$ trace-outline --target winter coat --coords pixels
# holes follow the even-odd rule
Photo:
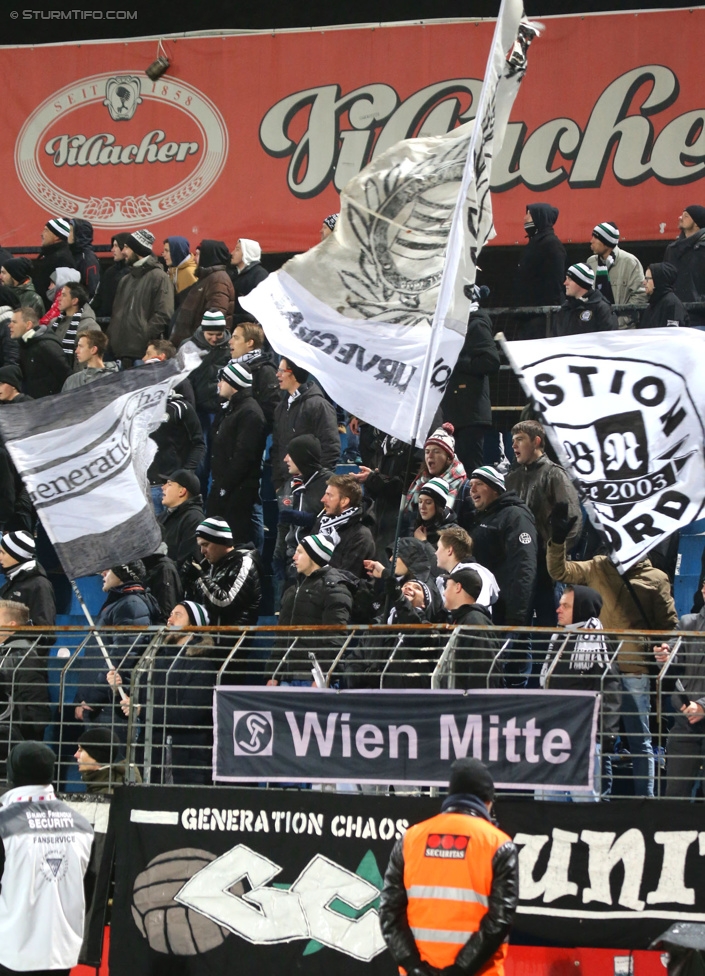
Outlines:
[[[375,468],[368,476],[364,484],[365,497],[372,500],[371,514],[375,523],[376,559],[380,561],[386,560],[386,549],[393,541],[395,535],[401,495],[407,488],[404,478],[406,470],[409,446],[401,440],[379,432],[376,441]],[[423,465],[423,453],[416,448],[412,455],[412,467]]]
[[[8,286],[13,293],[17,301],[17,307],[29,307],[35,310],[40,317],[44,314],[45,308],[45,304],[42,298],[37,292],[31,279],[27,279],[26,281],[16,285]]]
[[[167,554],[180,567],[187,558],[200,558],[200,551],[196,541],[196,529],[204,518],[202,495],[198,494],[185,500],[182,504],[170,509],[166,509],[158,518],[161,528],[163,540],[167,547]]]
[[[608,273],[609,282],[616,305],[624,305],[628,304],[642,306],[646,304],[647,298],[644,283],[644,269],[636,256],[615,246],[612,252],[613,262],[609,268]],[[635,320],[628,315],[619,316],[619,329],[635,327]],[[587,260],[587,264],[596,274],[601,261],[597,255],[591,255]]]
[[[567,551],[571,551],[581,533],[582,525],[582,514],[577,491],[563,468],[549,459],[545,453],[538,460],[526,465],[517,465],[510,470],[505,477],[505,484],[507,489],[515,492],[527,504],[535,519],[542,550],[552,536],[549,521],[552,509],[559,502],[568,503],[568,517],[576,516],[577,520],[567,540]]]
[[[236,296],[244,296],[248,294],[260,283],[268,277],[269,273],[258,260],[248,265],[240,271],[235,266],[231,264],[229,268],[235,291]]]
[[[76,335],[80,331],[88,330],[101,331],[96,319],[94,309],[87,303],[80,311],[80,316],[74,321],[76,317],[75,313],[67,315],[63,313],[53,320],[50,327],[54,335],[60,342],[70,370],[74,368],[75,362]]]
[[[705,638],[685,637],[671,664],[667,678],[678,679],[683,690],[675,688],[671,702],[676,713],[671,735],[705,734],[705,719],[691,725],[685,716],[680,713],[680,708],[684,704],[683,695],[705,709]],[[692,613],[682,616],[678,623],[678,631],[705,632],[705,607],[697,614]],[[664,681],[664,691],[668,687]]]
[[[419,514],[413,527],[409,534],[413,535],[416,529],[421,527],[425,528],[426,532],[425,541],[435,550],[438,542],[439,532],[457,523],[457,517],[455,513],[452,509],[444,508],[441,511],[437,510],[437,514],[429,520],[423,520]]]
[[[62,389],[62,392],[78,389],[88,384],[105,376],[109,376],[119,372],[119,368],[116,362],[107,362],[100,368],[86,367],[78,369],[73,373],[67,377]]]
[[[205,355],[196,369],[191,372],[189,377],[194,393],[197,411],[208,413],[215,413],[220,409],[222,402],[218,395],[217,388],[219,370],[231,360],[229,345],[230,334],[227,330],[215,346],[211,346],[204,337],[203,329],[200,325],[191,338],[198,349],[205,351]]]
[[[111,349],[115,358],[141,359],[150,341],[162,337],[171,318],[174,308],[174,291],[168,277],[155,256],[151,254],[139,264],[132,265],[119,282],[114,300],[108,334]]]
[[[86,793],[110,795],[114,792],[115,787],[125,785],[127,773],[127,767],[124,760],[110,765],[100,766],[94,769],[81,772],[81,777],[86,787]],[[141,783],[141,776],[138,769],[132,768],[135,783]]]
[[[175,606],[183,600],[183,586],[176,562],[160,550],[165,546],[162,542],[157,553],[142,558],[145,568],[144,584],[158,606],[160,613],[160,622],[166,622]]]
[[[674,287],[675,294],[685,303],[694,302],[705,302],[705,229],[701,229],[688,238],[683,234],[667,246],[664,257],[664,262],[673,264],[678,272]],[[705,326],[705,308],[699,311],[693,310],[689,312],[691,326]]]
[[[197,283],[198,279],[196,274],[196,270],[198,266],[194,256],[190,254],[176,267],[167,268],[167,272],[175,287],[177,295],[177,304],[179,301],[179,296]]]
[[[66,241],[61,241],[48,245],[42,246],[34,263],[32,278],[36,291],[43,300],[45,309],[49,308],[49,303],[45,296],[51,283],[51,273],[61,267],[76,268],[74,258]]]
[[[205,455],[205,443],[200,423],[195,410],[182,396],[173,391],[167,396],[166,407],[167,419],[163,421],[159,427],[149,435],[157,445],[157,452],[147,473],[151,484],[157,484],[161,475],[167,476],[180,469],[195,471]]]
[[[443,421],[452,423],[456,429],[466,426],[491,426],[492,418],[488,375],[498,373],[500,365],[499,352],[493,336],[492,322],[487,312],[482,309],[478,309],[470,314],[465,340],[441,403]]]
[[[595,289],[590,289],[583,300],[572,297],[567,298],[563,303],[552,323],[552,336],[563,336],[616,330],[619,326],[617,316],[612,310],[612,306],[602,294]]]
[[[283,460],[288,451],[289,441],[295,436],[306,433],[315,435],[319,439],[321,446],[321,465],[334,470],[340,458],[340,439],[335,408],[326,398],[318,385],[314,381],[310,380],[298,386],[299,395],[292,401],[285,395],[275,410],[270,456],[272,467],[272,479],[275,489],[279,490],[289,478],[288,470]]]
[[[500,589],[500,595],[492,610],[495,623],[521,626],[531,622],[537,573],[538,537],[535,520],[529,508],[514,491],[505,491],[485,511],[475,511],[464,526],[473,539],[473,555],[476,560],[494,573]]]
[[[345,578],[331,566],[324,566],[307,576],[298,576],[297,585],[289,588],[284,592],[278,622],[280,626],[296,626],[347,625],[352,609],[352,595]],[[279,638],[267,665],[267,674],[272,675],[287,646],[297,638],[296,643],[277,675],[277,680],[311,680],[311,663],[308,657],[308,650],[313,652],[324,673],[329,668],[344,640],[344,635],[326,635],[323,640],[313,635],[308,637],[297,632],[293,632],[288,638]]]
[[[19,362],[19,341],[11,338],[8,321],[0,321],[0,366],[15,364]]]
[[[340,538],[335,547],[330,563],[331,567],[349,572],[361,579],[368,578],[363,564],[365,560],[373,559],[375,552],[375,543],[370,529],[362,523],[362,515],[359,511],[341,523],[332,525]],[[322,530],[320,517],[314,524],[312,533],[326,532],[325,526]]]
[[[75,266],[81,275],[81,283],[88,291],[91,297],[96,293],[100,280],[100,265],[99,260],[92,246],[93,240],[93,227],[90,221],[79,218],[73,218],[72,222],[74,233],[74,242],[68,246],[74,258]]]
[[[547,549],[547,568],[552,579],[566,583],[584,585],[597,590],[604,602],[599,618],[606,630],[648,630],[671,631],[677,626],[678,618],[671,593],[669,579],[662,571],[654,568],[648,559],[639,561],[622,577],[608,556],[599,555],[588,561],[566,561],[564,544],[549,543]],[[646,638],[640,641],[624,641],[619,651],[618,666],[622,673],[646,674],[653,659],[650,640]],[[637,604],[624,578],[629,580],[641,607]]]
[[[20,732],[21,738],[42,741],[45,729],[51,718],[45,663],[33,646],[34,638],[30,640],[18,633],[6,639],[0,646],[0,713],[0,722],[7,725],[11,722],[15,733]]]
[[[460,488],[466,480],[467,476],[463,464],[455,455],[450,464],[443,473],[434,476],[445,480],[449,486],[451,499],[455,500]],[[408,492],[406,506],[415,517],[418,511],[418,498],[420,490],[433,476],[429,472],[424,463],[421,471],[412,483]]]
[[[565,248],[552,229],[559,215],[558,209],[548,204],[539,203],[528,206],[535,228],[522,252],[515,282],[515,304],[520,307],[547,306],[556,306],[562,303],[565,297],[564,284],[567,261]]]
[[[32,532],[33,526],[33,508],[29,494],[4,444],[0,443],[0,532],[15,531],[22,529]]]
[[[60,342],[46,326],[40,326],[25,333],[19,341],[20,351],[19,362],[23,377],[23,391],[34,400],[60,392],[70,370]]]
[[[261,407],[267,424],[267,434],[271,433],[276,409],[282,401],[282,392],[279,386],[276,369],[270,356],[261,351],[258,356],[244,364],[253,376],[252,394]]]
[[[291,568],[293,581],[296,571],[291,561],[296,548],[302,538],[310,534],[317,516],[321,510],[321,500],[332,472],[321,467],[320,454],[320,441],[312,434],[299,435],[296,441],[297,466],[301,475],[292,476],[280,501],[279,522],[287,527],[284,552],[277,552],[277,556],[285,560],[287,569]]]
[[[201,324],[204,313],[209,310],[222,311],[226,319],[226,328],[231,331],[233,314],[235,303],[235,295],[232,282],[227,272],[230,256],[226,244],[211,239],[200,242],[199,265],[195,273],[198,280],[189,290],[175,317],[170,339],[177,346],[185,339],[191,337]]]
[[[259,554],[251,544],[238,546],[213,565],[202,562],[203,574],[186,587],[189,598],[206,605],[212,626],[251,626],[257,623],[262,587],[262,566]]]
[[[429,592],[431,603],[428,609],[429,620],[438,620],[442,609],[442,599],[437,587],[435,577],[436,568],[435,561],[435,552],[429,544],[416,539],[406,537],[399,540],[397,554],[408,570],[402,581],[411,580],[416,580],[426,586]]]
[[[212,433],[211,471],[212,479],[206,506],[206,515],[223,517],[229,522],[235,541],[248,541],[251,537],[251,518],[253,505],[258,501],[262,461],[266,438],[265,420],[262,411],[249,390],[238,390],[227,403],[221,413],[216,415]]]
[[[680,326],[688,326],[691,322],[680,298],[675,294],[674,287],[677,277],[677,271],[676,267],[667,263],[656,263],[649,266],[654,284],[654,290],[648,299],[648,304],[642,315],[639,328],[654,328]]]
[[[130,268],[125,260],[115,261],[103,272],[95,294],[91,301],[98,324],[105,328],[109,324],[118,287],[122,278],[129,273]]]
[[[454,641],[454,661],[455,687],[465,689],[497,688],[502,686],[502,672],[503,664],[501,659],[495,660],[502,644],[495,631],[488,631],[486,635],[473,633],[459,634]],[[450,613],[451,623],[456,627],[493,627],[493,619],[488,608],[476,603],[463,605]]]
[[[30,622],[33,626],[53,627],[56,619],[56,608],[54,590],[43,567],[34,560],[30,560],[10,570],[14,575],[5,577],[5,582],[0,589],[0,600],[7,600],[22,603],[29,608]],[[48,629],[42,643],[46,651],[39,649],[39,653],[48,653],[48,649],[53,644],[54,636]]]

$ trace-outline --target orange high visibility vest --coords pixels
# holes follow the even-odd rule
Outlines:
[[[404,865],[404,883],[408,899],[407,918],[422,960],[438,968],[453,965],[459,951],[473,933],[478,931],[481,920],[487,912],[493,877],[492,860],[497,850],[511,838],[485,819],[460,813],[441,813],[435,817],[408,828],[403,841]],[[507,947],[505,943],[479,972],[494,976],[503,976]]]

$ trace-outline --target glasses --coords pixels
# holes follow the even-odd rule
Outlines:
[[[293,371],[290,369],[284,369],[280,368],[276,370],[276,375],[282,375],[286,373],[290,373]]]

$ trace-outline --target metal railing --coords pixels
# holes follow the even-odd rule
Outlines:
[[[55,749],[58,759],[57,778],[60,789],[105,792],[124,781],[153,784],[198,785],[211,783],[213,689],[220,684],[262,685],[269,683],[315,684],[332,689],[488,689],[567,689],[600,692],[601,700],[595,747],[599,787],[594,798],[632,796],[687,797],[699,793],[705,758],[705,711],[696,711],[692,724],[679,709],[705,699],[705,636],[699,633],[617,632],[435,625],[408,626],[199,628],[173,632],[165,628],[101,629],[100,636],[119,677],[109,674],[94,629],[56,627],[57,645],[48,657],[38,629],[26,627],[0,643],[0,761],[4,761],[9,745],[22,738],[43,739]],[[79,753],[79,739],[100,753],[92,765]],[[656,661],[653,648],[666,643],[670,649],[661,664]],[[113,755],[105,744],[107,729],[114,738]],[[566,799],[546,792],[543,798]]]

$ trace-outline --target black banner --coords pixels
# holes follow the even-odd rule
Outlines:
[[[220,686],[215,693],[214,780],[225,782],[240,782],[401,784],[446,787],[451,763],[458,757],[473,756],[486,763],[498,787],[593,789],[593,752],[600,697],[591,692],[541,691],[345,691],[299,688]]]
[[[207,976],[236,970],[245,973],[305,973],[309,976],[392,976],[396,970],[382,942],[377,919],[378,897],[391,848],[408,824],[431,817],[441,807],[439,798],[338,794],[312,791],[202,788],[128,787],[116,790],[110,817],[117,853],[110,954],[110,976],[155,976],[175,972],[182,976]],[[644,801],[591,804],[568,804],[533,801],[500,803],[498,822],[516,841],[520,854],[520,903],[511,937],[511,943],[642,949],[676,920],[705,922],[705,875],[702,869],[702,806],[693,803]]]

